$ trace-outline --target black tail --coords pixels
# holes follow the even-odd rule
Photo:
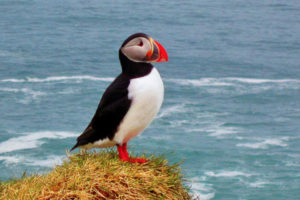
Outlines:
[[[72,148],[70,151],[71,152],[72,151],[79,146],[79,145],[78,141]]]
[[[74,146],[70,151],[70,152],[76,148],[80,146],[82,146],[94,141],[96,140],[93,140],[93,136],[94,137],[95,137],[95,133],[94,129],[90,126],[88,126],[84,132],[77,138],[77,142]],[[92,141],[89,140],[91,140],[92,138]]]

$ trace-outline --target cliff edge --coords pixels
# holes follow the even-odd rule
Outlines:
[[[68,200],[72,199],[89,200],[95,199],[100,200],[112,199],[133,200],[155,199],[178,200],[186,200],[191,199],[188,193],[188,189],[182,184],[183,180],[178,165],[168,165],[164,158],[152,156],[148,158],[150,160],[144,164],[132,163],[128,163],[119,161],[117,153],[113,151],[103,151],[101,152],[95,152],[91,153],[83,152],[76,154],[70,155],[68,160],[64,161],[62,165],[56,166],[52,171],[47,174],[39,175],[34,175],[15,180],[11,180],[6,182],[0,182],[0,199],[18,199],[27,200],[38,199],[49,200],[55,199]]]

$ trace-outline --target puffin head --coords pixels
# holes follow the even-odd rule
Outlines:
[[[134,62],[144,63],[157,62],[164,62],[168,61],[168,56],[166,51],[162,45],[149,36],[143,33],[137,33],[128,37],[123,43],[120,49],[120,53],[124,55],[130,60]]]

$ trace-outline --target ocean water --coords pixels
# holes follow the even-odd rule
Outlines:
[[[139,136],[130,141],[129,150],[138,153],[163,154],[172,162],[184,161],[182,169],[192,194],[202,200],[217,199],[291,199],[296,200],[300,198],[300,1],[275,1],[271,0],[235,1],[156,1],[88,1],[1,0],[0,8],[0,179],[5,180],[22,176],[23,172],[32,173],[43,173],[48,171],[66,157],[65,150],[73,146],[76,138],[84,129],[93,115],[104,90],[120,72],[120,65],[118,59],[118,50],[122,42],[130,35],[136,32],[145,32],[161,43],[166,49],[169,55],[169,62],[156,64],[165,84],[165,99],[161,110],[154,122]]]

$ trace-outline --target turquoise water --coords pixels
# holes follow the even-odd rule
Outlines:
[[[144,133],[130,142],[129,150],[141,153],[149,153],[164,154],[172,162],[183,160],[182,169],[193,194],[202,200],[213,199],[300,199],[300,20],[300,5],[298,1],[207,1],[170,1],[166,2],[134,1],[54,1],[26,0],[21,1],[1,0],[0,5],[0,127],[0,179],[4,180],[21,176],[25,170],[29,173],[48,171],[65,157],[65,150],[73,146],[76,138],[86,126],[93,115],[104,90],[120,72],[118,57],[118,49],[125,38],[136,32],[145,32],[164,45],[169,55],[169,62],[156,65],[162,75],[165,85],[165,101],[157,118]]]

